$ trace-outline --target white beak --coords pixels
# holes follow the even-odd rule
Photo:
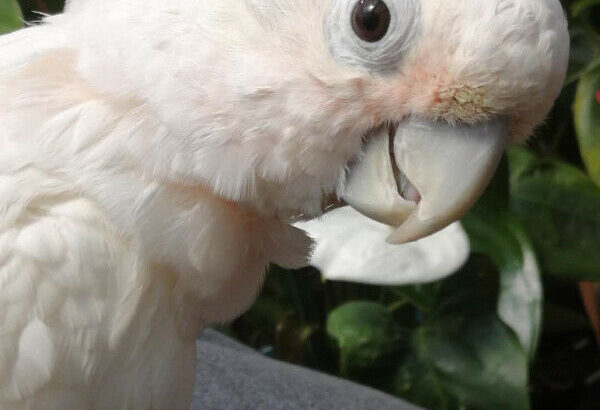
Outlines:
[[[382,129],[370,138],[360,161],[353,165],[339,191],[340,197],[357,210],[370,218],[398,228],[386,239],[391,243],[403,243],[413,241],[433,233],[460,219],[477,200],[493,176],[507,144],[508,127],[506,121],[501,119],[478,125],[451,125],[441,122],[434,123],[414,117],[409,117],[400,124],[397,129]]]

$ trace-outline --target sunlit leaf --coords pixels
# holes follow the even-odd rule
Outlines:
[[[424,283],[438,280],[452,274],[463,265],[469,254],[468,237],[458,222],[440,232],[412,243],[397,245],[393,245],[386,242],[392,228],[366,218],[349,207],[343,207],[328,213],[320,219],[297,224],[297,226],[307,231],[317,243],[310,262],[320,270],[324,278],[331,280],[339,280],[370,284],[393,285]]]
[[[600,82],[600,69],[585,75],[580,80],[578,84],[574,108],[575,125],[581,154],[591,177],[598,186],[600,186]]]
[[[15,30],[23,26],[23,20],[21,12],[19,5],[16,0],[2,0],[0,3],[0,34],[6,33]]]
[[[534,354],[539,340],[542,311],[542,289],[538,264],[527,234],[519,219],[508,211],[508,164],[504,159],[496,176],[482,198],[462,221],[470,237],[473,250],[489,256],[494,262],[500,272],[500,287],[497,310],[499,316],[517,335],[523,347],[531,359]]]

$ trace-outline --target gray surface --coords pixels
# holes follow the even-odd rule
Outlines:
[[[209,330],[204,332],[197,347],[199,362],[192,410],[262,410],[299,409],[356,410],[360,409],[377,410],[419,410],[415,407],[404,403],[392,397],[369,388],[305,369],[266,358],[214,331]]]

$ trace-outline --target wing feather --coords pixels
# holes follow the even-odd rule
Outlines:
[[[108,229],[102,212],[89,200],[68,194],[62,183],[38,170],[25,169],[14,175],[0,177],[0,192],[16,181],[28,181],[27,189],[19,190],[25,198],[16,198],[15,194],[0,199],[1,219],[5,222],[0,231],[0,409],[26,408],[42,404],[50,392],[54,392],[52,404],[62,405],[56,398],[65,395],[73,402],[82,405],[89,399],[81,388],[90,382],[94,375],[102,372],[101,358],[108,348],[107,338],[102,334],[110,329],[110,321],[118,296],[116,283],[123,267],[122,256],[128,250],[116,233]]]

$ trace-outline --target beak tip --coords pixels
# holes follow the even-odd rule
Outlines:
[[[386,238],[385,242],[391,245],[401,245],[412,242],[414,241],[408,240],[398,239],[393,237],[393,235],[391,235],[387,238]]]
[[[413,214],[390,234],[386,241],[392,244],[402,244],[415,241],[427,235],[433,231],[430,226],[417,218],[416,213]]]
[[[415,235],[411,235],[403,230],[397,229],[397,230],[393,232],[386,238],[386,242],[390,244],[397,245],[399,245],[407,243],[412,242],[418,239],[413,237]]]
[[[393,135],[383,132],[373,135],[365,148],[365,155],[350,173],[341,194],[348,204],[378,222],[397,227],[386,240],[389,244],[401,244],[415,241],[432,234],[462,217],[484,190],[498,165],[507,142],[508,129],[506,121],[502,118],[481,125],[451,125],[439,122],[433,123],[414,117],[403,120]],[[407,199],[405,185],[398,178],[399,172],[418,193],[418,198]]]
[[[446,215],[446,217],[441,219],[440,218],[420,219],[418,212],[415,212],[391,233],[385,241],[391,244],[403,244],[416,241],[433,234],[445,228],[452,223],[461,217],[457,215]]]

